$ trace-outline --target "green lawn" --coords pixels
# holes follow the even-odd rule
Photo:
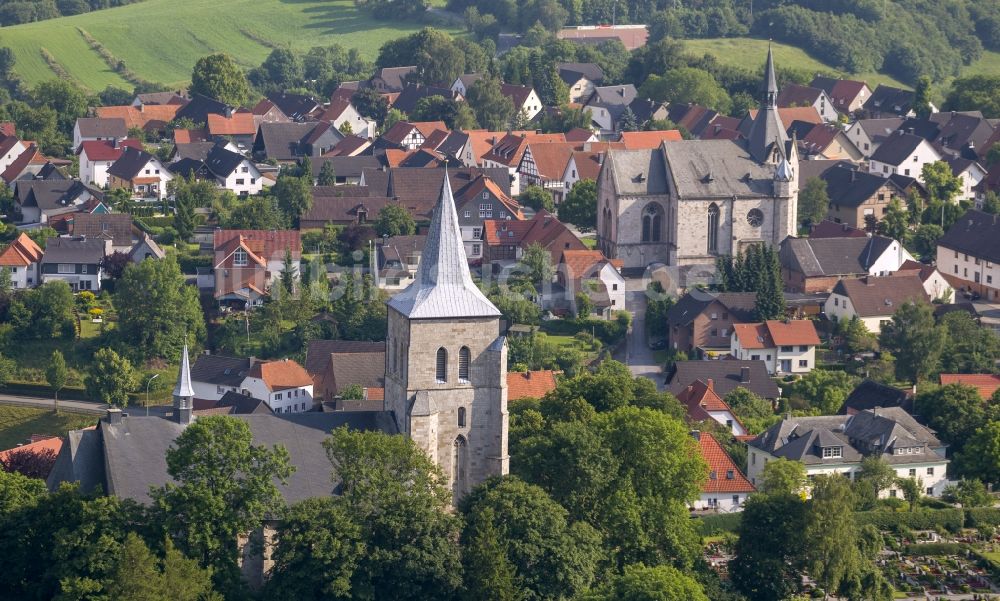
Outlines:
[[[199,58],[213,52],[225,51],[246,67],[259,65],[275,45],[305,50],[313,46],[337,43],[349,48],[358,48],[365,57],[373,59],[382,43],[420,29],[422,23],[374,21],[368,14],[357,9],[351,0],[148,0],[140,3],[74,16],[3,28],[0,45],[12,47],[17,57],[16,71],[28,85],[56,77],[40,54],[41,47],[47,49],[72,78],[90,90],[98,91],[111,84],[131,90],[131,85],[109,69],[99,55],[87,45],[77,28],[84,29],[141,78],[170,85],[180,85],[189,80],[191,69]]]
[[[58,415],[54,414],[51,410],[17,406],[0,405],[0,449],[8,449],[26,441],[33,434],[41,434],[65,436],[68,430],[84,428],[93,425],[97,422],[98,416],[66,411],[60,411]]]

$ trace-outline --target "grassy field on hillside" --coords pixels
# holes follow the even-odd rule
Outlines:
[[[26,441],[33,434],[40,434],[66,436],[67,430],[84,428],[95,424],[100,416],[61,410],[57,416],[51,410],[28,407],[5,405],[0,405],[0,449],[8,449]]]
[[[723,64],[754,70],[763,68],[767,51],[768,41],[763,39],[741,38],[715,38],[713,39],[700,39],[684,40],[685,47],[691,53],[697,55],[710,54],[714,56]],[[813,57],[800,48],[776,42],[771,42],[777,67],[785,67],[810,72],[838,72],[834,68]],[[909,87],[890,76],[874,72],[867,73],[843,73],[842,75],[864,80],[872,87],[878,84],[885,84],[901,87]]]
[[[257,66],[275,45],[303,50],[316,45],[338,44],[358,48],[367,58],[374,58],[383,42],[414,32],[422,27],[422,23],[374,21],[367,13],[357,10],[351,0],[148,0],[140,3],[79,15],[0,29],[0,46],[12,47],[17,57],[16,71],[29,85],[57,76],[43,57],[41,49],[46,49],[71,78],[90,90],[98,91],[111,84],[131,90],[131,85],[110,69],[84,39],[79,29],[85,30],[141,78],[170,85],[181,84],[189,80],[191,69],[199,58],[213,52],[225,51],[246,67]]]

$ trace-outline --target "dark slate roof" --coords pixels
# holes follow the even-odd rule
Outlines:
[[[782,267],[802,274],[806,277],[860,275],[867,273],[872,264],[891,246],[896,243],[893,239],[880,236],[865,237],[807,238],[788,238],[782,242],[779,252],[779,257]]]
[[[403,112],[408,114],[414,110],[421,99],[437,96],[447,99],[454,99],[454,94],[449,88],[428,86],[410,83],[406,86],[393,103],[392,107]]]
[[[804,186],[807,181],[814,177],[820,177],[829,170],[840,165],[846,168],[854,168],[857,166],[849,161],[843,160],[817,159],[802,159],[798,161],[798,173],[800,186]]]
[[[667,380],[667,388],[675,396],[696,380],[706,381],[712,378],[714,390],[720,397],[724,397],[735,388],[743,387],[766,399],[777,399],[780,395],[780,389],[769,375],[764,361],[717,360],[711,361],[692,361],[677,361]],[[748,382],[741,382],[741,372],[745,367],[748,371]]]
[[[385,345],[381,343],[380,348],[371,352],[362,352],[332,353],[330,358],[332,363],[333,379],[336,384],[338,391],[355,384],[365,388],[385,388]]]
[[[884,85],[878,85],[869,98],[865,101],[863,108],[871,114],[876,116],[880,114],[889,115],[893,114],[901,116],[905,115],[910,111],[914,98],[914,92]]]
[[[126,124],[124,119],[119,118],[82,117],[77,119],[76,124],[80,132],[82,138],[97,137],[105,139],[110,138],[123,138],[127,136],[128,132]]]
[[[198,356],[191,368],[191,378],[193,382],[201,382],[230,387],[239,386],[249,372],[251,364],[249,359],[228,357],[220,355],[203,355]]]
[[[297,123],[293,122],[285,123],[278,122],[270,123],[260,123],[258,134],[258,139],[255,143],[255,148],[262,146],[268,158],[273,158],[279,160],[291,160],[303,154],[303,141],[316,127],[316,123]]]
[[[913,134],[903,133],[902,131],[898,131],[883,141],[871,156],[871,160],[892,165],[899,165],[909,157],[925,139]]]
[[[869,119],[858,120],[853,127],[860,127],[875,144],[878,144],[898,130],[904,120],[899,117],[885,117],[887,118]]]
[[[111,239],[114,246],[131,246],[135,237],[133,233],[133,223],[131,215],[120,213],[78,213],[71,216],[72,224],[71,233],[75,236],[82,236],[95,239]]]
[[[126,416],[119,425],[102,421],[97,431],[96,456],[80,464],[78,471],[59,464],[75,463],[71,453],[61,454],[53,471],[66,480],[77,479],[90,482],[102,481],[107,494],[147,504],[151,502],[149,490],[173,482],[167,472],[165,453],[185,427],[170,419],[160,417]],[[334,470],[321,444],[336,427],[344,426],[358,430],[381,431],[392,434],[396,433],[392,416],[381,412],[307,412],[279,415],[257,414],[231,416],[246,422],[253,434],[253,444],[268,446],[279,444],[287,449],[295,470],[285,484],[276,483],[286,502],[290,504],[310,498],[331,496],[337,493],[337,484],[333,476]],[[50,479],[50,486],[57,486],[59,479]],[[103,479],[100,473],[105,466]]]
[[[577,63],[568,62],[555,64],[559,75],[567,85],[573,85],[581,78],[585,78],[592,82],[596,85],[600,85],[604,79],[604,73],[600,66],[595,63]]]
[[[906,411],[912,411],[912,398],[904,391],[897,388],[882,384],[866,378],[852,391],[839,409],[838,414],[843,415],[883,407],[899,407]]]
[[[628,106],[637,97],[637,91],[634,85],[630,84],[606,86],[595,87],[594,91],[585,104],[607,107],[621,106],[622,107]]]
[[[339,355],[354,353],[366,354],[376,352],[385,352],[385,342],[354,341],[336,340],[310,340],[306,351],[305,370],[312,375],[322,373],[329,364],[330,355],[335,353]]]
[[[831,202],[836,205],[856,208],[872,197],[882,186],[892,181],[876,174],[863,172],[849,166],[840,165],[827,170],[822,174],[821,179],[826,182],[828,195]]]
[[[942,238],[938,239],[938,244],[951,250],[969,254],[981,259],[1000,263],[1000,217],[974,209],[970,209],[952,225]]]
[[[926,119],[922,119],[915,117],[911,117],[905,119],[898,129],[903,132],[918,136],[932,142],[937,138],[940,133],[940,127],[939,123]]]
[[[781,90],[776,101],[778,107],[786,107],[811,106],[820,96],[824,91],[820,88],[807,86],[796,84],[786,84]]]
[[[217,144],[211,150],[205,160],[205,165],[212,174],[221,178],[226,178],[235,170],[236,170],[245,159],[243,155],[229,150],[222,144]]]
[[[63,263],[68,264],[99,264],[105,256],[105,241],[97,239],[51,238],[46,241],[45,250],[42,260],[43,264]]]
[[[735,322],[753,322],[755,310],[756,294],[751,292],[729,292],[721,293],[698,290],[696,289],[684,295],[668,310],[666,317],[667,323],[671,325],[686,325],[690,323],[708,307],[713,301],[717,301],[730,311]]]
[[[316,99],[311,96],[299,94],[287,94],[283,92],[277,92],[271,94],[267,97],[279,110],[292,120],[299,121],[303,120],[308,114],[320,107],[320,103]]]
[[[204,160],[193,158],[182,158],[168,165],[168,169],[173,173],[186,178],[191,176],[200,177],[207,175]]]
[[[176,113],[175,118],[177,120],[187,118],[197,124],[207,124],[208,114],[214,114],[225,115],[230,111],[230,107],[223,102],[195,93],[193,93],[188,103]]]
[[[214,148],[216,144],[210,141],[200,142],[181,143],[175,145],[175,157],[178,159],[184,159],[188,158],[195,159],[202,161],[207,157],[210,151]]]
[[[380,168],[381,164],[377,157],[367,155],[359,156],[341,156],[314,158],[311,162],[312,174],[314,178],[318,178],[325,163],[332,163],[337,177],[342,177],[359,178],[365,169],[376,169]]]
[[[907,302],[926,302],[928,298],[922,282],[917,275],[897,275],[890,278],[866,277],[859,279],[841,279],[834,287],[833,293],[848,297],[856,313],[861,317],[870,317],[892,315],[899,306]]]
[[[374,221],[379,212],[386,206],[390,204],[395,204],[393,200],[385,197],[356,196],[319,196],[314,193],[313,204],[309,210],[302,214],[301,221],[306,222],[320,221],[339,222],[351,222],[356,220],[359,213],[366,213],[368,221]]]
[[[774,197],[774,165],[759,163],[752,158],[745,145],[729,140],[685,140],[663,145],[662,150],[666,155],[672,187],[681,199],[690,198],[704,199],[708,198],[757,197]],[[616,152],[610,151],[609,157]]]
[[[273,413],[264,400],[258,399],[236,392],[229,390],[218,401],[214,402],[210,410],[214,414],[224,413],[230,415],[271,414]],[[221,409],[228,409],[228,411],[218,411]]]
[[[405,66],[401,67],[387,67],[379,69],[374,76],[380,78],[386,83],[386,88],[397,90],[401,90],[404,84],[404,80],[410,76],[416,74],[417,70],[417,66]]]
[[[19,205],[31,207],[36,206],[43,211],[64,208],[72,204],[79,197],[86,192],[95,193],[77,180],[18,180],[15,185],[15,196]]]
[[[108,167],[108,173],[124,180],[131,180],[136,177],[149,161],[156,157],[151,154],[130,146],[125,146],[120,158]]]

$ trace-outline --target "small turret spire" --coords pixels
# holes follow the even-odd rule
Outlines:
[[[778,93],[778,87],[776,81],[776,73],[773,60],[773,53],[770,40],[769,39],[768,51],[765,72],[765,95],[763,101],[762,108],[776,108],[776,101]]]
[[[186,424],[190,423],[192,415],[194,394],[190,371],[190,366],[188,348],[186,340],[182,352],[181,364],[176,385],[172,393],[176,419],[179,423]]]

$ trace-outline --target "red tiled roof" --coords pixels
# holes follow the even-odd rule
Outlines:
[[[812,127],[808,133],[802,138],[801,143],[806,150],[812,152],[821,152],[831,145],[841,131],[840,127],[834,124],[820,124]]]
[[[285,359],[281,360],[255,363],[248,372],[250,377],[261,379],[272,391],[313,385],[313,380],[302,366],[293,360]]]
[[[20,452],[28,452],[32,453],[51,452],[56,455],[58,455],[64,443],[63,438],[56,436],[39,439],[33,442],[6,450],[0,451],[0,462],[6,461],[12,454]],[[36,437],[32,436],[33,440]]]
[[[824,123],[822,118],[814,107],[811,106],[807,107],[796,107],[778,108],[778,113],[783,125],[786,129],[790,128],[794,121],[802,121],[807,123],[818,124]],[[757,109],[750,109],[749,114],[751,119],[755,118],[757,113]]]
[[[757,491],[754,487],[725,451],[712,434],[706,432],[698,434],[699,449],[703,458],[709,466],[710,475],[701,488],[703,493],[751,493]],[[710,477],[714,472],[715,478]]]
[[[294,259],[300,258],[302,249],[300,232],[296,230],[214,230],[213,248],[217,251],[222,250],[225,244],[239,237],[249,249],[265,259],[275,258],[279,259],[284,256],[284,251],[288,249]]]
[[[773,348],[779,346],[809,345],[813,346],[821,344],[813,323],[809,320],[769,320],[762,323],[754,323],[734,324],[733,328],[742,348],[747,349],[756,349]]]
[[[11,267],[26,267],[41,260],[43,253],[42,249],[25,233],[22,232],[15,240],[0,252],[0,265]]]
[[[510,97],[514,105],[515,109],[521,109],[533,90],[532,87],[503,83],[501,85],[501,92],[503,96]]]
[[[580,179],[591,179],[596,180],[599,174],[605,152],[574,151],[573,156],[574,163],[577,171],[577,177]]]
[[[371,401],[384,401],[384,387],[365,387],[366,400]]]
[[[425,138],[430,137],[434,132],[439,130],[445,132],[449,132],[447,125],[442,121],[432,121],[428,122],[410,122]]]
[[[167,105],[145,105],[140,108],[129,106],[117,106],[95,107],[96,117],[105,118],[120,118],[124,119],[128,128],[138,128],[142,129],[152,122],[167,124],[173,120],[183,105],[169,104]]]
[[[940,382],[942,385],[955,384],[962,384],[975,387],[983,400],[990,399],[995,391],[1000,387],[1000,376],[993,374],[940,374]]]
[[[519,136],[512,134],[508,134],[500,140],[486,153],[482,157],[483,160],[487,160],[510,167],[517,167],[520,163],[524,153],[528,146],[528,141],[526,137]]]
[[[582,277],[590,277],[595,275],[595,266],[609,261],[600,250],[591,250],[564,250],[560,262],[560,266],[568,277],[572,279],[578,279]]]
[[[745,323],[743,324],[733,324],[733,330],[743,349],[758,349],[773,348],[775,345],[773,340],[772,340],[765,324],[761,323]]]
[[[85,141],[81,143],[80,154],[85,150],[89,160],[94,161],[116,161],[122,154],[123,148],[130,147],[142,150],[143,148],[141,141],[134,139],[125,139],[116,147],[113,141],[106,140],[94,141]]]
[[[207,141],[209,138],[209,134],[206,128],[198,128],[196,129],[175,129],[173,133],[174,137],[174,143],[178,144],[198,142]]]
[[[555,389],[557,385],[554,370],[540,370],[539,371],[517,372],[508,372],[507,376],[508,394],[508,399],[512,401],[523,398],[534,398],[539,399],[550,391]]]
[[[627,150],[657,149],[663,141],[681,141],[683,138],[679,130],[674,129],[672,130],[651,131],[623,132],[621,135],[621,142],[623,142]]]
[[[23,142],[29,147],[17,157],[0,176],[8,184],[14,181],[31,164],[43,158],[38,148],[34,143]]]
[[[456,207],[472,199],[479,197],[481,192],[487,191],[500,202],[504,205],[514,220],[522,220],[521,206],[516,200],[508,196],[490,177],[483,175],[478,175],[474,180],[459,190],[455,193]]]
[[[253,117],[253,113],[247,112],[234,112],[231,117],[212,113],[207,114],[207,124],[209,133],[214,136],[219,135],[252,135],[256,133],[257,128]]]
[[[530,154],[535,163],[538,175],[543,178],[552,181],[561,180],[568,162],[574,151],[576,144],[563,142],[561,143],[529,143]]]
[[[0,122],[0,135],[5,136],[16,136],[16,128],[14,123],[10,122]]]

